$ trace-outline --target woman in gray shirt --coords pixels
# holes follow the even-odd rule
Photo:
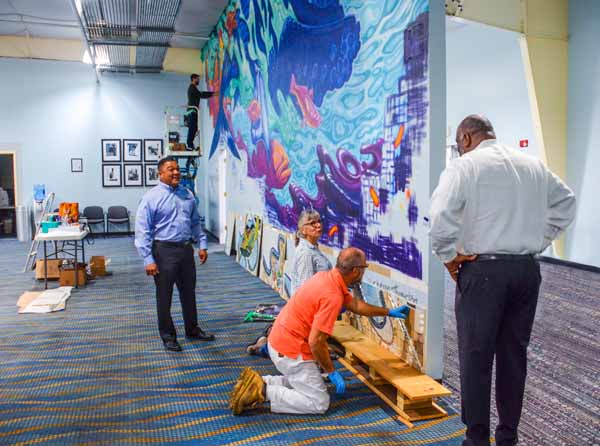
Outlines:
[[[320,216],[317,211],[311,209],[309,210],[304,210],[300,215],[298,222],[298,229],[296,233],[296,249],[291,272],[291,291],[290,295],[293,295],[302,284],[316,273],[322,271],[327,271],[332,268],[332,264],[322,252],[318,249],[318,241],[322,235],[323,229]]]

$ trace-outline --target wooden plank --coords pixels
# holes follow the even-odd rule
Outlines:
[[[390,399],[356,369],[343,358],[339,358],[338,360],[344,367],[350,371],[362,382],[368,387],[380,398],[389,406],[399,415],[397,419],[408,427],[413,428],[414,426],[409,420],[405,412],[398,408],[391,399]]]
[[[411,400],[424,400],[436,397],[452,395],[450,391],[427,375],[423,375],[400,358],[395,354],[373,342],[363,334],[347,323],[338,320],[334,329],[333,337],[355,356],[369,367],[374,369],[380,376],[394,386],[405,396]]]

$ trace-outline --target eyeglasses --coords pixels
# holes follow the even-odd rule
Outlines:
[[[369,267],[369,264],[364,264],[366,265],[359,265],[353,267],[355,268],[363,268],[365,269]]]
[[[309,225],[313,227],[318,227],[316,226],[322,225],[322,222],[319,220],[316,221],[308,222],[304,224],[304,226],[308,226]]]

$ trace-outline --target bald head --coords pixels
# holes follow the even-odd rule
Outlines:
[[[495,139],[496,137],[492,124],[487,118],[481,115],[472,114],[462,120],[457,129],[456,136],[456,141],[458,149],[461,154],[467,153],[475,148],[483,141],[489,139]]]
[[[343,275],[347,275],[352,273],[355,268],[360,267],[364,267],[366,264],[366,258],[365,253],[361,250],[357,248],[350,247],[342,250],[337,257],[336,268],[338,268]]]
[[[495,138],[495,135],[493,127],[490,121],[485,117],[481,115],[474,114],[466,117],[463,120],[458,126],[458,130],[474,134],[475,133],[485,133],[490,135]]]

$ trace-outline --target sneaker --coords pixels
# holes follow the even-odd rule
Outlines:
[[[260,351],[261,347],[262,347],[267,344],[267,337],[263,336],[260,336],[254,343],[247,346],[246,350],[249,355],[252,355],[261,356]]]

